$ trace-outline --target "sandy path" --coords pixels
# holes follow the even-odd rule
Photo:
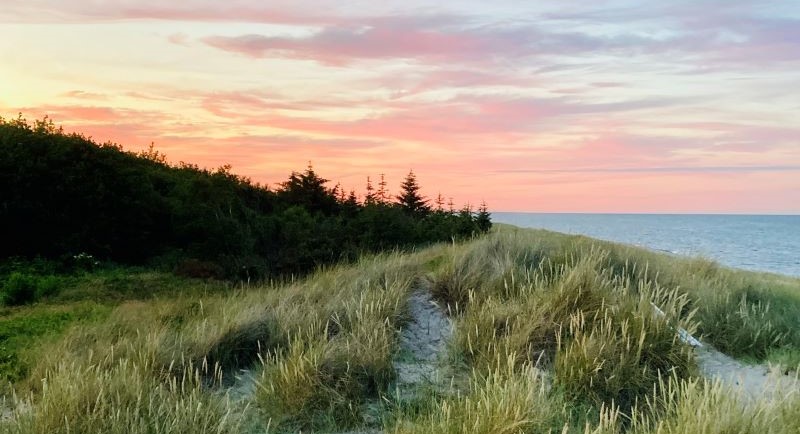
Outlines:
[[[410,320],[400,332],[400,349],[393,362],[397,375],[396,383],[398,398],[402,400],[413,399],[421,387],[430,386],[441,386],[443,382],[442,368],[447,350],[447,344],[453,332],[453,325],[443,310],[433,300],[429,291],[425,289],[418,289],[409,296],[407,309]],[[255,392],[257,380],[254,370],[242,368],[237,374],[232,385],[226,390],[233,401],[243,402],[250,400]],[[381,434],[381,430],[374,428],[365,428],[360,430],[341,432],[336,434]],[[371,425],[378,421],[372,421]]]
[[[781,399],[791,394],[800,393],[800,382],[794,374],[786,375],[776,369],[771,369],[766,365],[748,365],[738,361],[714,349],[706,344],[702,347],[696,348],[696,356],[701,373],[708,378],[717,380],[737,391],[748,401],[753,401],[763,399]]]
[[[400,399],[412,398],[420,387],[427,385],[432,386],[442,385],[442,363],[447,350],[447,344],[453,332],[453,325],[444,312],[433,300],[429,291],[418,289],[408,299],[408,310],[411,320],[401,332],[401,350],[395,360],[394,365],[397,375],[397,390]]]

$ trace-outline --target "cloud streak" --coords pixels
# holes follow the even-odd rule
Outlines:
[[[800,165],[788,165],[784,166],[707,166],[685,167],[678,166],[670,167],[628,167],[606,168],[579,168],[557,169],[509,169],[497,171],[499,173],[531,173],[554,174],[591,173],[654,173],[659,174],[706,173],[744,173],[767,172],[800,172]]]

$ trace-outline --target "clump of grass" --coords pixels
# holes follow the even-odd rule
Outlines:
[[[455,434],[459,433],[494,434],[508,434],[530,432],[546,432],[550,429],[559,428],[557,418],[562,409],[557,401],[549,399],[548,388],[541,371],[529,365],[517,367],[513,357],[508,360],[496,361],[486,374],[474,373],[469,391],[465,395],[430,403],[433,408],[416,419],[408,420],[400,417],[390,431],[396,434]]]
[[[772,350],[767,357],[768,362],[774,365],[776,365],[786,374],[793,372],[800,372],[800,348],[784,347],[778,349]]]
[[[500,243],[496,241],[471,244],[472,251],[462,254],[461,261],[469,263],[475,275],[488,277],[475,279],[457,322],[455,345],[456,356],[465,360],[475,369],[485,369],[495,357],[513,357],[518,366],[531,363],[553,368],[555,385],[572,401],[588,401],[598,408],[612,404],[628,412],[638,399],[651,391],[660,376],[671,372],[686,378],[695,371],[691,349],[678,339],[677,326],[693,329],[687,297],[674,290],[667,290],[650,281],[631,281],[627,265],[618,270],[609,266],[609,252],[593,246],[570,250],[571,254],[560,254],[556,264],[544,258],[536,265],[517,258],[531,256],[527,253],[501,252],[500,248],[517,249],[519,242]],[[651,302],[655,302],[668,313],[666,319],[656,314]],[[450,270],[445,270],[446,283],[451,282]],[[498,261],[497,257],[518,259]],[[456,261],[455,269],[464,266]]]
[[[45,343],[51,343],[73,324],[88,324],[105,318],[110,312],[110,308],[90,302],[85,302],[61,306],[40,306],[9,312],[0,320],[0,381],[16,382],[25,378],[32,366],[36,366],[38,359],[49,352],[41,346]]]
[[[223,397],[206,393],[203,389],[198,371],[187,370],[180,375],[162,378],[151,375],[152,368],[146,365],[139,365],[128,360],[108,361],[86,366],[69,363],[60,364],[45,374],[41,394],[23,398],[14,403],[16,408],[11,423],[0,424],[0,432],[18,434],[37,433],[109,433],[113,434],[198,433],[239,433],[246,420],[242,412],[236,412],[230,402]]]
[[[48,275],[42,276],[20,272],[13,272],[5,278],[0,288],[0,302],[5,305],[10,306],[16,306],[31,303],[46,297],[53,296],[60,290],[63,285],[62,279],[54,275]]]
[[[736,300],[733,293],[718,294],[715,301],[704,301],[700,313],[705,324],[712,325],[703,328],[705,338],[714,344],[717,349],[734,356],[746,356],[759,360],[764,359],[771,350],[780,347],[787,339],[790,332],[781,327],[773,322],[772,308],[769,302],[753,300],[744,293]]]
[[[329,429],[359,425],[361,408],[367,398],[378,398],[380,392],[385,391],[394,377],[392,358],[396,348],[396,332],[416,273],[402,261],[392,259],[382,265],[367,263],[362,276],[353,276],[348,272],[330,273],[313,278],[302,286],[307,292],[294,294],[288,304],[280,303],[275,312],[281,324],[295,324],[288,332],[291,337],[288,349],[275,351],[264,357],[255,402],[256,406],[262,410],[270,426],[286,429],[293,427],[301,429]],[[294,309],[308,304],[297,304],[296,298],[313,298],[318,304],[314,320],[299,323],[291,319],[301,314]]]
[[[682,380],[672,377],[664,380],[661,387],[644,401],[641,406],[634,410],[629,431],[634,434],[723,433],[752,434],[768,433],[785,434],[800,432],[800,395],[794,394],[779,399],[753,402],[743,402],[740,394],[725,387],[720,383],[697,379]]]

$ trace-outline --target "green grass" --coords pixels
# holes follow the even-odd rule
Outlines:
[[[108,307],[91,302],[81,302],[59,306],[43,306],[31,309],[19,310],[15,312],[6,312],[4,316],[0,318],[0,376],[7,381],[19,381],[25,377],[31,365],[36,364],[37,351],[44,342],[55,340],[66,329],[70,326],[77,323],[88,323],[104,319],[110,311]]]
[[[150,300],[158,298],[171,298],[229,291],[229,285],[223,282],[180,278],[168,273],[139,268],[112,266],[91,271],[81,271],[71,274],[56,274],[51,264],[39,262],[12,265],[21,271],[3,269],[6,273],[0,281],[2,287],[28,285],[35,295],[25,306],[0,306],[0,379],[3,383],[24,380],[46,346],[56,343],[63,334],[73,326],[85,326],[106,319],[115,306],[129,300]]]
[[[393,433],[710,433],[797,433],[798,396],[746,403],[725,387],[700,379],[692,350],[677,338],[677,327],[688,329],[727,353],[754,363],[769,360],[792,370],[800,353],[800,280],[781,276],[732,270],[701,258],[679,258],[606,242],[548,232],[501,227],[490,235],[468,242],[438,245],[407,254],[390,253],[363,258],[355,264],[328,268],[296,281],[235,287],[140,269],[111,269],[75,276],[57,293],[35,304],[4,309],[0,329],[4,354],[13,355],[0,367],[14,385],[5,394],[15,416],[0,422],[0,433],[79,432],[143,433],[218,432],[335,432],[370,427]],[[449,371],[455,378],[446,388],[427,387],[410,400],[395,395],[393,360],[404,357],[397,331],[409,319],[405,309],[408,296],[421,282],[430,282],[435,298],[447,306],[455,327],[448,354]],[[242,368],[255,378],[251,393],[234,379]],[[667,315],[656,315],[651,303],[658,305]]]

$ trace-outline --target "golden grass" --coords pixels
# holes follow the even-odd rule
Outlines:
[[[721,386],[698,379],[692,352],[676,335],[678,326],[700,334],[728,353],[757,360],[771,357],[794,361],[800,350],[800,279],[725,269],[707,260],[678,258],[585,238],[504,227],[487,236],[465,243],[434,246],[411,254],[392,253],[365,258],[353,265],[322,270],[302,280],[207,294],[201,292],[123,303],[98,324],[74,329],[43,352],[27,379],[15,385],[19,398],[8,398],[13,416],[0,422],[0,433],[195,433],[344,431],[362,425],[364,409],[378,407],[386,432],[404,433],[705,433],[798,432],[798,398],[743,404]],[[456,329],[450,347],[451,370],[459,379],[448,393],[433,392],[407,404],[393,396],[394,369],[391,362],[398,352],[398,330],[405,320],[406,301],[418,279],[431,279],[435,298],[447,304]],[[252,394],[228,393],[228,387],[241,388],[234,375],[241,369],[250,369],[255,382]],[[656,315],[651,302],[667,315]]]

